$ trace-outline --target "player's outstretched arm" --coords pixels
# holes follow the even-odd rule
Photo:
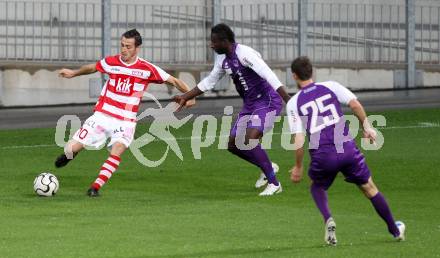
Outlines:
[[[214,65],[213,69],[208,76],[203,79],[198,85],[191,90],[182,95],[173,97],[175,98],[172,99],[180,105],[180,106],[177,111],[180,111],[187,101],[193,99],[198,96],[202,94],[206,91],[213,89],[215,84],[220,80],[225,73],[225,72],[222,68],[220,62],[220,58],[217,58],[216,62]]]
[[[180,106],[180,108],[176,111],[180,111],[182,108],[187,102],[189,100],[193,99],[198,96],[204,93],[204,92],[199,89],[198,87],[194,87],[193,89],[189,91],[182,95],[178,95],[173,97],[173,100],[179,104]]]
[[[166,84],[171,85],[178,89],[180,92],[185,93],[189,92],[190,90],[189,86],[183,81],[179,79],[172,76],[171,76],[166,80]],[[190,107],[194,105],[195,105],[195,98],[190,98],[192,99],[188,99],[184,104],[186,107]]]
[[[97,71],[95,62],[94,64],[89,64],[81,66],[80,68],[76,70],[68,69],[64,68],[59,71],[59,76],[65,78],[72,78],[77,76],[89,74],[93,73]]]
[[[290,171],[291,175],[291,179],[293,183],[298,183],[301,181],[303,173],[303,165],[304,149],[305,135],[302,133],[296,133],[294,137],[294,145],[296,150],[295,153],[295,165]]]
[[[352,99],[348,104],[348,105],[358,119],[362,125],[363,131],[363,138],[367,138],[368,139],[373,143],[375,143],[377,134],[376,132],[369,122],[365,111],[362,105],[357,99]]]

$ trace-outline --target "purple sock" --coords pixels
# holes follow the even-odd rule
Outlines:
[[[399,235],[399,230],[395,224],[392,214],[386,201],[383,195],[379,192],[374,196],[370,200],[376,211],[383,220],[384,220],[388,227],[388,231],[395,237]]]
[[[325,189],[314,184],[312,184],[310,190],[313,198],[317,207],[320,211],[324,219],[324,224],[331,216],[331,214],[328,206],[327,193]]]
[[[241,152],[245,152],[250,158],[251,162],[255,164],[259,167],[260,167],[263,172],[265,175],[269,183],[276,185],[280,185],[276,178],[272,165],[272,164],[266,152],[266,151],[261,148],[261,144],[258,144],[256,147],[250,150],[244,150]]]
[[[229,147],[228,150],[235,155],[257,166],[259,165],[250,157],[249,153],[242,151],[235,146],[231,146],[233,147]]]
[[[261,148],[261,144],[258,144],[256,147],[250,150],[241,150],[237,148],[234,146],[236,148],[230,148],[229,150],[236,155],[245,160],[257,166],[262,170],[266,177],[269,183],[276,184],[274,185],[279,185],[272,167],[272,164],[266,152],[266,151]]]

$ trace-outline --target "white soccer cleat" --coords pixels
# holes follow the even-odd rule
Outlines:
[[[255,188],[260,188],[268,183],[267,179],[264,173],[261,173],[259,178],[258,179],[255,184]],[[279,166],[275,163],[272,162],[272,167],[275,174],[279,171]]]
[[[337,242],[336,233],[336,224],[334,220],[330,217],[327,221],[325,225],[325,240],[326,244],[333,246],[336,246]]]
[[[405,232],[406,228],[405,224],[401,221],[396,221],[395,223],[399,230],[399,235],[394,238],[399,241],[404,241],[405,239]]]
[[[278,186],[270,183],[266,186],[265,190],[260,193],[259,196],[269,196],[282,192],[281,182]]]

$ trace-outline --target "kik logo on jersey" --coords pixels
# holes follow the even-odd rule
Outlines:
[[[131,89],[133,85],[134,84],[130,82],[130,78],[118,78],[116,86],[116,92],[118,92],[128,94],[131,92]]]

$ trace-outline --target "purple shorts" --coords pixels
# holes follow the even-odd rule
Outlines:
[[[337,153],[334,148],[321,148],[312,152],[311,153],[311,162],[308,174],[315,184],[324,188],[324,189],[329,189],[339,171],[345,176],[345,181],[359,185],[367,183],[371,175],[370,171],[366,163],[363,155],[353,142],[348,142],[344,147],[344,153]]]
[[[282,105],[270,105],[264,104],[259,107],[258,106],[252,110],[244,106],[238,115],[238,116],[230,132],[231,137],[241,133],[245,134],[247,128],[255,128],[264,133],[272,129],[274,125],[277,116],[281,113]]]

